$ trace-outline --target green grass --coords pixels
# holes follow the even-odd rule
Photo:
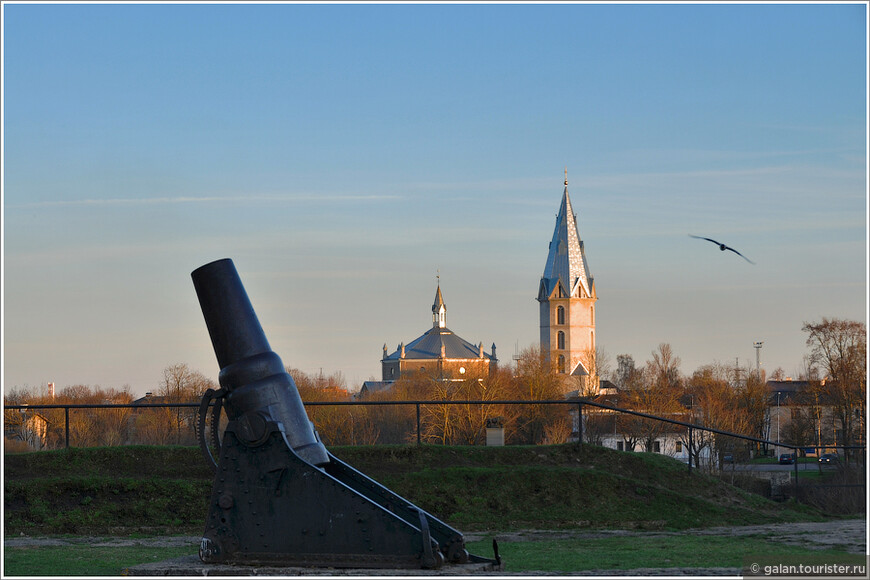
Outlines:
[[[416,445],[331,448],[336,456],[449,524],[466,531],[507,530],[526,528],[628,528],[677,530],[695,527],[815,520],[824,518],[818,511],[792,502],[775,503],[693,470],[690,475],[684,463],[653,453],[628,453],[587,445],[479,447]],[[4,477],[4,525],[6,534],[61,534],[198,533],[203,529],[213,481],[212,472],[206,468],[197,447],[128,447],[77,449],[6,455]]]
[[[109,547],[81,545],[65,546],[4,548],[5,576],[119,576],[125,568],[149,562],[157,562],[172,558],[196,553],[196,547],[145,547],[141,546]]]
[[[555,572],[566,573],[599,570],[630,570],[644,568],[741,568],[756,557],[760,559],[783,558],[808,559],[807,549],[769,541],[762,536],[741,536],[735,537],[672,535],[662,535],[559,540],[499,542],[499,551],[505,563],[505,572]],[[12,576],[116,576],[130,566],[196,554],[196,546],[166,547],[69,545],[33,548],[5,548],[5,575]],[[862,563],[862,556],[835,550],[812,550],[814,561]],[[492,558],[491,539],[468,543],[469,552]]]
[[[826,519],[819,511],[793,502],[775,503],[696,471],[690,474],[684,464],[658,454],[621,452],[588,445],[461,447],[423,445],[330,448],[336,456],[459,530],[504,532],[524,528],[678,530],[700,527],[819,520]],[[4,532],[7,537],[21,535],[81,535],[145,536],[202,533],[214,478],[195,447],[130,447],[77,449],[6,455],[4,467]],[[655,535],[643,537],[501,543],[501,552],[510,571],[568,571],[646,567],[740,567],[745,556],[759,551],[786,553],[794,549],[757,538],[727,538]],[[6,575],[118,575],[127,566],[196,553],[197,547],[104,547],[76,544],[58,547],[5,549]],[[491,542],[471,543],[471,552],[490,557]]]
[[[168,533],[191,531],[201,531],[211,487],[209,481],[150,478],[110,478],[103,476],[56,477],[18,481],[5,481],[5,532],[15,534],[69,534],[149,531]]]
[[[679,485],[664,487],[596,469],[553,466],[517,466],[508,468],[486,467],[461,467],[436,470],[423,470],[400,478],[384,477],[384,483],[398,492],[411,494],[423,506],[463,529],[487,529],[510,530],[526,528],[572,528],[576,527],[674,529],[702,527],[715,520],[722,525],[743,525],[769,522],[772,514],[765,509],[767,502],[760,497],[734,492],[733,501],[724,504],[701,493],[689,494]],[[785,509],[776,516],[796,517]]]
[[[761,537],[746,536],[732,537],[679,535],[675,536],[631,536],[519,542],[499,542],[499,552],[504,562],[506,572],[580,572],[594,570],[630,570],[642,568],[742,568],[754,556],[769,558],[773,555],[780,556],[807,557],[807,548],[766,541]],[[835,550],[814,551],[813,556],[834,561],[857,559],[861,564],[862,556]],[[491,539],[468,543],[469,552],[492,558]]]

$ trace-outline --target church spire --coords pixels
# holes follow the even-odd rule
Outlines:
[[[547,293],[553,290],[560,281],[565,292],[572,296],[578,295],[580,288],[585,296],[592,296],[592,290],[593,279],[589,271],[582,242],[579,235],[576,220],[568,191],[567,168],[565,168],[565,186],[559,212],[556,219],[556,224],[550,246],[542,282],[546,282]]]
[[[446,308],[440,288],[440,274],[438,277],[438,284],[436,292],[435,300],[432,307],[433,319],[433,327],[446,328]]]

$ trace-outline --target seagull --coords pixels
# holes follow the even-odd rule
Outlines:
[[[729,250],[735,253],[743,258],[752,265],[756,263],[747,258],[737,250],[717,241],[710,238],[702,237],[689,234],[689,236],[693,238],[706,240],[711,242],[717,245],[721,251]]]

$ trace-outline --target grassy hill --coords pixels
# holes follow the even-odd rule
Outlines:
[[[448,523],[464,531],[536,528],[610,528],[673,529],[822,519],[817,511],[792,503],[775,503],[697,472],[689,474],[684,464],[657,454],[619,452],[595,446],[566,444],[553,446],[507,447],[383,446],[330,448],[338,457]],[[197,448],[132,446],[63,450],[5,456],[4,482],[5,534],[66,534],[201,533],[213,479]]]

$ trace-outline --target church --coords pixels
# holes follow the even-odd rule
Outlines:
[[[395,352],[389,354],[386,343],[383,348],[382,369],[382,382],[393,381],[421,371],[444,380],[462,380],[467,377],[484,377],[497,368],[496,347],[493,343],[491,352],[485,352],[482,342],[475,345],[457,335],[447,328],[447,309],[441,290],[439,280],[432,309],[432,326],[419,337],[406,344],[400,343]]]
[[[578,377],[585,383],[596,385],[595,368],[595,303],[597,299],[594,281],[588,266],[583,243],[578,233],[577,220],[570,199],[566,172],[563,195],[538,292],[540,327],[540,350],[554,361],[558,373]]]
[[[589,269],[582,240],[579,235],[576,216],[570,200],[566,170],[563,194],[538,291],[541,352],[551,360],[557,373],[576,379],[583,388],[597,386],[595,362],[595,304],[597,297],[593,278]],[[482,342],[476,345],[463,339],[447,328],[447,310],[439,282],[432,307],[432,326],[420,336],[406,344],[401,342],[393,353],[384,344],[382,360],[382,380],[364,382],[361,394],[385,389],[398,379],[422,371],[445,380],[461,380],[467,376],[484,377],[497,368],[496,345],[492,345],[490,353],[485,351]]]

